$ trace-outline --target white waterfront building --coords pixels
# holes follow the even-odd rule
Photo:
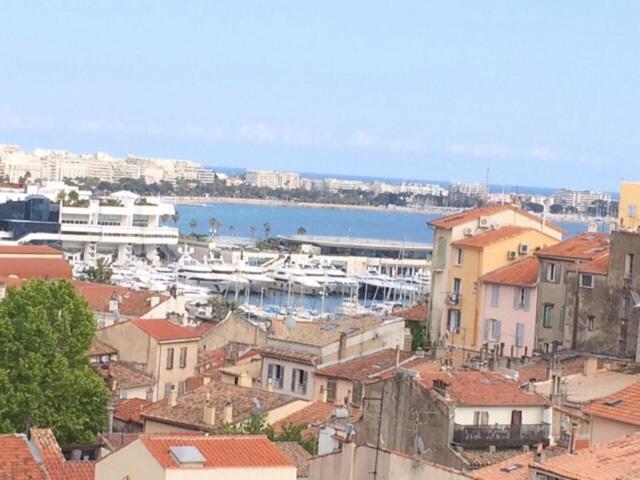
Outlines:
[[[177,245],[179,240],[179,233],[177,228],[166,226],[163,220],[175,214],[175,208],[173,204],[162,202],[158,199],[141,197],[129,191],[119,191],[105,198],[92,199],[82,203],[78,206],[60,206],[60,239],[62,248],[68,258],[92,264],[100,257],[108,257],[115,262],[125,262],[130,254],[144,256],[152,260],[156,257],[159,248]]]

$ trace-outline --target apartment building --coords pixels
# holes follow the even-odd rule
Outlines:
[[[637,231],[640,226],[640,212],[637,210],[640,205],[640,182],[622,181],[620,188],[620,196],[618,214],[618,228],[633,231]]]
[[[600,200],[604,202],[610,202],[612,199],[611,195],[603,192],[595,191],[579,191],[567,189],[562,189],[554,193],[553,198],[554,203],[575,208],[580,213],[585,213],[592,204],[594,202]]]
[[[438,218],[428,224],[434,231],[431,286],[429,320],[429,332],[432,340],[438,343],[444,343],[447,323],[447,301],[449,290],[450,273],[453,263],[451,243],[464,238],[468,238],[503,226],[510,225],[531,228],[539,231],[557,240],[561,240],[563,231],[554,225],[537,216],[511,205],[489,205]]]
[[[273,189],[283,189],[287,190],[296,189],[301,187],[301,182],[300,175],[293,172],[283,172],[267,170],[247,170],[245,177],[246,183],[257,187],[261,187]]]

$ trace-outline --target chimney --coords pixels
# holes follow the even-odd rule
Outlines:
[[[119,302],[118,297],[114,291],[109,300],[109,304],[108,306],[109,312],[114,313],[118,313],[119,309]]]
[[[535,393],[535,383],[533,378],[531,378],[527,383],[525,388],[525,392],[528,394],[532,394]]]
[[[538,443],[536,447],[536,450],[533,458],[535,463],[543,464],[545,461],[545,452],[542,444]]]
[[[273,392],[273,380],[272,378],[268,378],[267,383],[267,391],[269,392]]]
[[[252,386],[252,379],[248,372],[243,372],[239,375],[238,382],[238,386],[251,388]]]
[[[583,368],[583,372],[584,376],[589,376],[594,374],[597,373],[598,369],[598,359],[594,357],[588,357],[584,359]]]
[[[326,403],[328,400],[328,394],[327,387],[324,385],[323,384],[320,388],[320,401]]]
[[[210,395],[207,391],[206,397],[203,414],[203,421],[206,425],[211,426],[215,425],[216,415],[216,411],[210,399]]]
[[[151,386],[146,390],[146,394],[145,396],[147,401],[152,402],[153,400],[153,389]]]
[[[206,376],[204,376],[203,379],[203,385],[209,384],[211,379],[210,377]]]
[[[225,424],[229,424],[233,423],[233,407],[231,402],[226,402],[224,406],[223,415],[223,420]]]
[[[271,325],[270,332],[272,336],[282,336],[286,334],[287,330],[284,319],[277,317],[271,320]]]
[[[340,333],[339,344],[338,358],[340,362],[341,361],[346,357],[346,352],[347,334],[343,332]]]
[[[175,387],[175,385],[171,385],[168,398],[168,402],[171,407],[175,407],[177,404],[177,391]]]

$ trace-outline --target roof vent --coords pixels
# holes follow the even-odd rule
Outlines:
[[[604,401],[603,404],[607,406],[616,406],[621,403],[622,403],[622,399],[610,399]]]
[[[205,457],[202,454],[195,446],[171,446],[169,450],[170,455],[180,468],[189,467],[203,467],[206,461]]]

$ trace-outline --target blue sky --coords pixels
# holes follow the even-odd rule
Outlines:
[[[640,180],[637,158],[640,152],[640,37],[637,31],[640,1],[562,1],[337,1],[311,2],[289,1],[97,1],[3,2],[0,54],[4,68],[0,80],[0,143],[20,143],[24,148],[47,147],[83,152],[100,150],[123,156],[128,153],[193,159],[212,165],[444,180],[483,181],[486,167],[491,168],[491,183],[617,190],[621,178]]]

